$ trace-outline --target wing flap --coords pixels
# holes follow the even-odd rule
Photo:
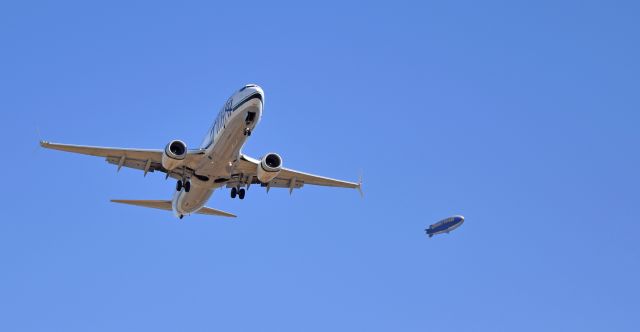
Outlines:
[[[137,169],[141,170],[145,170],[147,166],[147,161],[134,159],[130,159],[124,158],[126,159],[122,162],[122,166],[129,168]],[[151,162],[147,171],[150,172],[154,172],[155,170],[164,171],[164,169],[160,163],[156,162]],[[106,160],[109,164],[120,165],[121,158],[115,157],[107,157]]]

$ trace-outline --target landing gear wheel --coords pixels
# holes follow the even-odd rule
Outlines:
[[[231,198],[235,198],[237,194],[237,190],[234,186],[231,190]]]
[[[245,189],[239,189],[238,194],[239,199],[243,200],[245,196]]]
[[[189,192],[190,190],[191,185],[190,181],[186,181],[184,185],[185,191],[185,192]]]
[[[180,215],[179,218],[179,219],[183,219],[184,215]]]
[[[176,186],[176,191],[181,191],[181,190],[183,186],[183,184],[181,180],[178,180]]]
[[[245,128],[244,133],[245,136],[251,136],[251,130],[249,128]]]

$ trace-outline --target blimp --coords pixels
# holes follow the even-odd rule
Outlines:
[[[460,215],[456,215],[442,220],[436,223],[429,226],[429,228],[425,229],[426,233],[430,238],[437,234],[448,233],[457,228],[461,226],[464,222],[464,217]]]

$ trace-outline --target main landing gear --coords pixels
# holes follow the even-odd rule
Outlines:
[[[245,136],[251,136],[251,130],[249,128],[245,128],[244,133]]]
[[[246,193],[244,188],[239,188],[233,187],[231,190],[231,198],[235,198],[237,195],[240,200],[244,199]]]
[[[190,190],[191,184],[188,180],[184,182],[184,185],[182,180],[178,180],[176,184],[176,191],[181,191],[184,186],[185,192],[189,192]]]

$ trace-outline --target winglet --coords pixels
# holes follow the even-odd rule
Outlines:
[[[47,142],[42,139],[42,137],[41,132],[39,127],[36,123],[35,129],[35,133],[39,141],[39,145],[42,146],[44,145],[42,144]]]
[[[359,176],[359,179],[358,184],[356,188],[359,191],[361,198],[364,198],[364,195],[362,189],[362,171]]]

